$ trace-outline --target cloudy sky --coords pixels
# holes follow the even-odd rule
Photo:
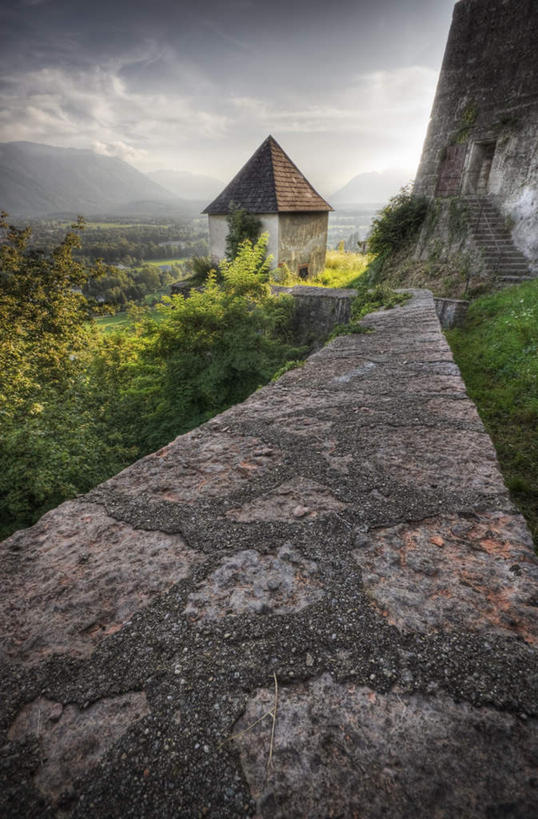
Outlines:
[[[123,158],[144,171],[166,168],[209,174],[227,181],[271,132],[319,190],[328,195],[358,173],[399,167],[413,177],[419,157],[450,23],[454,0],[235,0],[146,0],[7,0],[0,9],[0,141],[26,140],[60,146],[88,148]]]

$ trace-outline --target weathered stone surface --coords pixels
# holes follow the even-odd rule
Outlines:
[[[120,696],[104,699],[82,710],[73,705],[62,706],[43,697],[37,699],[23,708],[8,731],[9,740],[21,742],[32,738],[38,742],[42,763],[34,778],[35,786],[47,797],[56,799],[64,792],[72,789],[75,779],[94,767],[102,756],[131,725],[149,713],[145,693],[131,693]]]
[[[218,568],[198,589],[189,596],[185,614],[198,622],[220,618],[226,615],[259,614],[275,613],[281,614],[299,611],[323,597],[324,593],[317,578],[318,568],[314,561],[305,560],[286,543],[278,551],[277,556],[262,556],[255,550],[242,551],[227,559]]]
[[[467,300],[443,298],[437,297],[434,300],[437,314],[441,325],[444,329],[450,329],[462,325],[466,315],[469,304]]]
[[[538,565],[530,558],[531,540],[520,516],[495,512],[472,516],[468,519],[454,516],[433,518],[416,525],[400,524],[394,528],[377,530],[365,539],[354,555],[362,570],[362,579],[366,591],[390,622],[405,630],[420,630],[470,628],[505,634],[516,634],[534,645],[538,644]],[[396,573],[399,582],[393,582]]]
[[[311,519],[337,512],[344,509],[346,505],[335,498],[328,487],[304,478],[299,478],[282,484],[266,494],[263,498],[258,498],[238,509],[232,509],[227,513],[227,517],[232,520],[243,523],[277,520],[292,522],[296,522],[300,519]]]
[[[465,0],[456,3],[429,126],[415,183],[415,192],[430,197],[450,197],[436,211],[434,220],[423,228],[417,251],[424,258],[429,251],[455,257],[463,250],[468,251],[467,262],[473,275],[481,265],[497,274],[512,272],[520,276],[527,272],[525,258],[536,276],[538,269],[538,165],[535,152],[538,129],[538,87],[536,81],[538,66],[538,7],[534,0]],[[501,242],[504,236],[497,231],[494,209],[480,227],[488,240],[495,236],[493,259],[477,233],[462,224],[458,216],[464,215],[465,202],[459,197],[487,195],[490,205],[495,203],[511,227],[512,238],[522,254],[523,266],[517,263],[517,255]],[[482,260],[476,252],[481,247]]]
[[[10,658],[34,663],[54,653],[66,653],[76,656],[88,655],[103,638],[120,630],[133,614],[187,575],[199,557],[187,547],[180,537],[166,535],[161,532],[141,532],[106,515],[102,507],[86,503],[68,502],[44,516],[29,532],[14,535],[2,545],[2,560],[8,571],[0,587],[0,637],[2,649]]]
[[[525,527],[502,482],[494,452],[441,333],[430,293],[418,290],[406,306],[370,315],[364,321],[372,333],[338,338],[282,378],[79,499],[65,504],[2,544],[0,595],[4,645],[0,708],[0,815],[8,817],[68,817],[268,816],[533,817],[537,791],[530,772],[538,702],[535,607],[531,601],[537,563]],[[251,722],[272,709],[274,674],[280,687],[274,738],[274,764],[265,786],[265,763],[271,742],[271,716],[250,729]]]
[[[491,709],[474,710],[464,703],[457,704],[445,697],[403,696],[397,693],[381,695],[368,687],[336,683],[328,673],[305,685],[292,686],[279,693],[272,759],[269,764],[272,718],[263,716],[274,710],[274,691],[261,688],[248,703],[245,714],[235,727],[241,760],[261,817],[301,817],[356,816],[365,819],[377,819],[382,816],[417,817],[531,816],[533,805],[529,783],[534,781],[538,739],[531,728],[509,715],[500,716]]]
[[[357,295],[357,291],[353,289],[333,288],[325,288],[310,286],[273,286],[271,291],[277,294],[286,292],[294,297],[294,315],[293,326],[295,337],[298,343],[312,345],[318,349],[335,327],[349,322],[351,317],[351,305]],[[297,218],[293,217],[291,225],[290,236],[297,245],[298,243]],[[302,249],[308,254],[308,245],[306,241]],[[312,268],[309,268],[309,277],[316,275]],[[280,216],[280,222],[281,230],[285,217]],[[282,232],[279,240],[282,242]]]
[[[259,439],[252,437],[241,438],[224,432],[212,434],[202,428],[181,436],[157,452],[146,457],[108,481],[105,486],[111,490],[124,491],[132,495],[142,493],[146,496],[175,502],[188,503],[202,496],[227,495],[231,489],[238,489],[248,484],[251,479],[260,475],[275,466],[281,458],[280,450],[266,445]]]

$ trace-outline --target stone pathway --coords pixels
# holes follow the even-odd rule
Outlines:
[[[3,543],[0,593],[2,669],[0,815],[8,817],[345,817],[534,817],[538,791],[536,562],[526,524],[507,496],[494,452],[441,333],[430,293],[416,290],[408,305],[366,317],[371,334],[339,337],[297,369],[230,410],[137,463],[82,498],[68,502]]]

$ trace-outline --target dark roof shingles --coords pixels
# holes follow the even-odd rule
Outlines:
[[[324,212],[332,210],[331,206],[318,194],[274,139],[270,135],[216,199],[205,208],[204,213],[210,214],[227,214],[233,203],[252,213],[303,212]]]

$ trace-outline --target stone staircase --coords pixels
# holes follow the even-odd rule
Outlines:
[[[529,270],[528,262],[525,256],[515,247],[502,215],[493,203],[486,197],[467,197],[470,213],[470,219],[471,233],[476,245],[481,252],[488,272],[497,278],[502,285],[517,284],[535,277]]]

